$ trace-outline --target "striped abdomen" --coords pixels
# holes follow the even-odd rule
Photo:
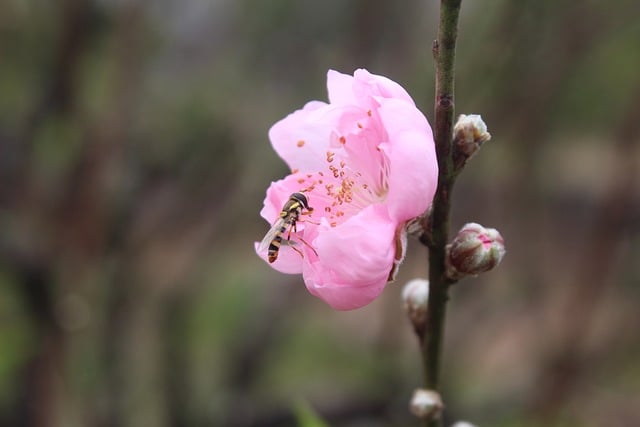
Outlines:
[[[270,243],[268,249],[268,260],[271,264],[277,259],[279,250],[281,246],[283,238],[284,233],[289,229],[294,228],[297,221],[300,213],[298,209],[295,209],[288,212],[281,225],[278,232]],[[289,236],[287,236],[287,240],[289,240]]]

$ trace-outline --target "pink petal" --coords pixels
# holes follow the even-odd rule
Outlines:
[[[438,175],[438,168],[433,138],[430,126],[421,112],[414,107],[401,100],[383,100],[379,112],[389,137],[389,142],[380,145],[380,149],[388,156],[390,166],[389,177],[389,188],[387,199],[390,216],[396,220],[402,222],[417,216],[426,210],[430,205],[436,190]]]
[[[394,98],[401,99],[411,104],[415,104],[410,96],[402,86],[392,80],[380,75],[373,74],[364,69],[359,69],[355,71],[353,76],[330,70],[327,75],[327,85],[330,104],[359,105],[368,109],[374,107],[371,102],[373,97]]]
[[[296,111],[273,125],[269,132],[269,136],[273,146],[276,151],[292,170],[306,172],[328,171],[327,152],[332,151],[336,160],[343,160],[345,155],[342,151],[342,144],[338,141],[341,135],[358,128],[356,117],[366,117],[366,111],[356,106],[339,106],[316,103],[316,108],[310,110],[306,109],[309,104],[302,110]]]
[[[271,227],[279,217],[283,207],[290,197],[292,193],[300,191],[303,185],[300,181],[306,179],[306,174],[297,173],[288,176],[281,180],[272,183],[267,190],[266,196],[263,207],[260,214],[268,223],[268,227],[265,227],[265,234],[269,231]],[[303,257],[297,252],[285,244],[280,247],[277,260],[270,264],[276,270],[284,273],[293,274],[298,274],[302,272]],[[301,238],[308,242],[314,239],[317,234],[317,225],[307,221],[308,216],[304,214],[302,218],[298,221],[296,226],[297,232],[291,234],[292,244],[295,244],[297,249],[305,254],[309,253],[313,254],[313,251],[300,241]],[[320,204],[321,201],[311,195],[307,195],[308,201],[312,207],[320,206],[320,209],[324,209],[324,205]],[[258,252],[259,242],[255,246],[256,253],[264,260],[267,261],[267,251]]]
[[[329,101],[332,105],[356,105],[356,100],[353,93],[353,89],[354,77],[350,75],[344,74],[334,70],[329,70],[327,74],[327,86]]]
[[[312,256],[305,262],[303,272],[305,283],[310,292],[322,299],[334,308],[342,310],[354,309],[368,304],[382,292],[392,267],[395,253],[394,238],[396,225],[389,217],[384,205],[371,205],[337,227],[319,226],[318,237],[312,242],[317,252],[317,257]]]
[[[273,268],[281,273],[290,274],[300,274],[303,270],[303,258],[294,250],[286,246],[282,246],[278,252],[278,256],[275,262],[268,264]],[[254,242],[254,249],[260,258],[261,258],[268,263],[267,255],[267,251],[259,252],[258,250],[259,242]]]
[[[355,81],[353,90],[357,98],[361,99],[365,97],[370,97],[379,96],[385,98],[393,98],[403,100],[414,106],[414,101],[402,86],[392,80],[380,75],[371,74],[366,69],[357,69],[354,74]]]
[[[263,208],[260,212],[260,215],[272,225],[278,217],[284,205],[291,195],[292,193],[301,191],[301,185],[298,180],[305,175],[299,174],[293,174],[287,176],[283,179],[271,183],[271,184],[267,190]]]
[[[303,109],[295,111],[273,125],[269,132],[269,137],[275,150],[292,170],[317,170],[323,166],[326,151],[329,147],[332,124],[327,122],[323,109],[327,108],[327,104],[318,101],[314,101],[305,105]]]

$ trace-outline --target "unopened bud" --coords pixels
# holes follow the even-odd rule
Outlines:
[[[464,153],[469,157],[477,151],[481,145],[490,140],[491,136],[487,129],[487,127],[480,115],[470,114],[472,115],[466,115],[462,114],[459,117],[455,125],[454,124],[453,136],[455,143],[460,149]]]
[[[459,116],[453,130],[454,160],[456,170],[460,170],[469,158],[473,156],[480,148],[484,143],[490,140],[491,136],[487,129],[487,127],[480,115],[463,115]]]
[[[428,246],[431,240],[431,219],[432,207],[430,206],[426,211],[419,216],[409,220],[406,224],[406,229],[408,234],[419,239],[422,243]]]
[[[416,389],[412,397],[410,404],[410,410],[417,418],[424,420],[433,420],[439,418],[444,407],[440,395],[436,392],[432,390]]]
[[[455,423],[450,427],[476,427],[475,425],[465,421],[459,421]]]
[[[468,275],[475,275],[492,269],[499,264],[505,253],[504,240],[500,234],[496,229],[486,228],[479,224],[475,223],[468,223],[460,230],[451,244],[447,246],[447,274],[449,278],[456,280]]]
[[[423,328],[426,320],[429,291],[429,281],[424,279],[413,279],[405,285],[402,291],[402,299],[409,318],[417,332]]]

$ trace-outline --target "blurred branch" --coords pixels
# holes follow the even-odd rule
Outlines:
[[[635,149],[634,145],[640,140],[640,123],[637,119],[636,101],[640,95],[640,84],[635,90],[627,110],[627,115],[621,119],[620,124],[615,134],[615,148],[616,155],[614,176],[596,214],[587,243],[575,267],[574,281],[567,286],[572,291],[566,296],[562,310],[563,315],[563,323],[555,346],[550,349],[539,385],[534,389],[538,392],[533,396],[531,411],[533,417],[546,424],[558,417],[576,390],[582,372],[588,359],[586,348],[588,336],[584,331],[590,331],[596,319],[600,302],[611,285],[615,283],[613,266],[619,255],[619,246],[629,232],[638,216],[637,207],[638,202],[636,186],[637,174],[637,158],[631,154]]]
[[[23,368],[24,381],[23,400],[15,408],[16,425],[43,427],[57,425],[59,420],[57,412],[64,398],[60,395],[59,373],[65,367],[65,336],[59,325],[56,316],[57,291],[55,255],[50,239],[28,234],[26,241],[33,245],[25,250],[23,240],[12,241],[8,238],[1,248],[2,259],[9,261],[8,267],[17,276],[16,285],[24,300],[24,304],[29,310],[37,341],[35,353]],[[55,37],[50,68],[43,73],[45,80],[41,98],[37,101],[20,134],[15,141],[9,141],[13,162],[9,162],[5,171],[0,196],[4,205],[17,209],[24,200],[35,196],[36,200],[31,200],[24,205],[35,204],[35,211],[46,211],[34,189],[29,167],[35,135],[50,117],[72,114],[76,91],[76,82],[81,58],[86,51],[91,31],[89,2],[80,0],[63,1],[59,13],[59,32]],[[56,221],[41,212],[43,223]]]
[[[37,340],[34,354],[23,367],[22,373],[23,377],[20,399],[14,409],[15,413],[11,415],[15,425],[30,427],[46,427],[56,425],[56,412],[58,405],[57,387],[58,388],[56,372],[63,366],[64,335],[56,323],[54,301],[54,281],[47,261],[31,254],[19,253],[11,249],[2,247],[0,253],[0,258],[8,262],[13,269],[24,300],[24,305],[28,309]]]
[[[42,119],[52,113],[65,113],[72,110],[75,102],[76,85],[78,81],[79,64],[90,40],[92,11],[91,1],[87,0],[64,0],[60,9],[60,32],[50,71],[45,74],[47,79],[42,97],[36,106],[27,125],[28,130],[37,128]]]

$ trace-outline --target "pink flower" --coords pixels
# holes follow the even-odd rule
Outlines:
[[[405,222],[423,213],[430,205],[436,188],[438,170],[431,127],[402,86],[386,78],[359,68],[352,76],[330,70],[326,76],[330,103],[312,101],[274,125],[269,134],[273,147],[291,169],[291,174],[272,184],[268,189],[261,216],[273,225],[292,193],[299,192],[305,194],[312,211],[303,210],[288,243],[286,231],[276,261],[269,265],[283,273],[302,274],[308,291],[337,309],[348,310],[364,306],[376,298],[393,275],[396,265],[404,256]],[[265,260],[268,254],[256,244],[259,255]]]

